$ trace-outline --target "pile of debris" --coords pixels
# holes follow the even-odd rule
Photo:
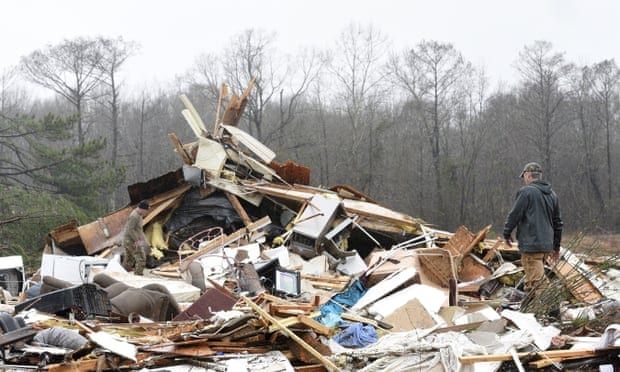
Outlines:
[[[620,282],[615,258],[606,259],[607,275],[563,247],[561,261],[549,270],[553,285],[538,299],[522,293],[522,271],[517,248],[506,247],[501,240],[488,237],[491,225],[474,234],[462,225],[455,233],[438,230],[421,220],[385,207],[369,196],[344,184],[327,189],[309,186],[310,169],[292,162],[275,163],[275,153],[237,126],[253,84],[241,96],[233,95],[210,133],[185,95],[183,114],[198,140],[185,145],[173,134],[168,135],[184,163],[181,169],[129,187],[130,205],[82,226],[73,221],[50,232],[39,272],[26,280],[19,257],[4,258],[1,268],[5,298],[0,319],[3,368],[33,368],[54,371],[77,370],[187,368],[209,371],[288,371],[463,370],[497,371],[504,362],[531,368],[570,366],[571,361],[616,364],[620,350],[617,289]],[[134,206],[143,199],[152,206],[143,224],[151,246],[148,269],[143,277],[125,271],[119,263],[123,226]],[[601,329],[577,328],[570,334],[561,334],[565,324],[597,319],[608,319]]]

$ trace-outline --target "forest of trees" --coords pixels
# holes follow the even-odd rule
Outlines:
[[[0,244],[3,254],[39,255],[48,231],[75,218],[80,225],[128,204],[127,185],[145,181],[181,167],[182,163],[166,135],[175,132],[183,143],[196,140],[181,114],[180,94],[187,94],[206,123],[214,123],[222,83],[233,92],[242,93],[252,78],[257,79],[240,126],[277,153],[277,162],[292,160],[311,168],[313,185],[326,187],[339,184],[351,185],[391,208],[421,218],[443,230],[453,231],[462,224],[475,231],[491,223],[497,235],[522,180],[518,177],[525,162],[538,161],[560,198],[566,232],[613,233],[620,225],[619,171],[620,71],[614,60],[604,60],[591,65],[579,65],[569,60],[548,41],[534,41],[514,53],[515,83],[490,90],[491,82],[483,69],[466,60],[454,44],[428,40],[413,40],[409,48],[394,51],[389,39],[371,25],[348,25],[330,50],[305,49],[291,56],[277,49],[277,34],[251,28],[233,37],[219,54],[201,54],[198,49],[191,70],[178,72],[177,79],[164,87],[132,88],[123,84],[124,63],[140,52],[140,45],[120,38],[82,37],[47,46],[23,56],[19,65],[0,74]],[[39,99],[33,88],[50,93]]]

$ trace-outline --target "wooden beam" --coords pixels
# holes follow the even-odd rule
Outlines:
[[[175,133],[169,133],[168,136],[170,140],[173,144],[177,152],[182,157],[184,164],[189,165],[193,165],[193,161],[190,156],[185,149]]]
[[[281,325],[283,325],[289,327],[300,323],[300,319],[297,315],[295,316],[291,316],[283,319],[279,321]],[[321,314],[320,311],[314,311],[307,315],[308,317],[313,318],[318,316]],[[269,333],[278,331],[279,327],[276,325],[271,325],[268,330]]]
[[[296,342],[315,357],[330,371],[341,371],[333,362],[326,358],[320,353],[315,349],[308,344],[293,332],[286,327],[250,299],[244,296],[240,297],[255,311],[260,315],[265,318],[270,322],[277,326],[284,333]]]
[[[250,225],[252,221],[247,213],[241,204],[238,198],[233,194],[225,190],[225,194],[229,201],[244,223],[246,227]]]
[[[610,352],[620,350],[620,347],[611,347],[603,349],[590,349],[568,350],[556,350],[537,352],[521,352],[516,354],[520,359],[528,357],[533,358],[537,357],[546,359],[563,358],[570,358],[574,357],[583,358],[594,356],[604,352]],[[468,364],[480,362],[488,362],[512,360],[513,356],[509,353],[504,354],[499,354],[481,355],[460,357],[459,360],[462,364]]]
[[[331,337],[335,331],[333,329],[324,325],[312,318],[308,316],[304,315],[300,315],[298,316],[300,323],[305,325],[313,329],[316,333]]]

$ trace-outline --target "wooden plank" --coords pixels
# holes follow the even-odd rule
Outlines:
[[[193,161],[191,157],[185,149],[175,133],[169,133],[168,136],[170,140],[175,148],[176,152],[180,155],[183,160],[184,164],[192,166],[193,162]]]
[[[329,336],[333,335],[334,331],[333,329],[324,325],[310,317],[305,315],[299,315],[298,317],[300,321],[300,323],[305,325],[313,329],[316,333],[324,335]]]
[[[296,304],[292,305],[284,304],[271,304],[270,309],[272,314],[273,313],[281,311],[285,311],[296,310],[306,313],[311,311],[314,310],[314,306],[310,304]]]
[[[332,289],[338,291],[342,291],[346,288],[347,284],[345,283],[338,284],[336,283],[332,283],[320,281],[314,281],[310,280],[309,282],[313,287],[317,288],[321,288]]]
[[[344,208],[347,213],[353,213],[362,216],[372,217],[380,220],[389,222],[405,229],[410,233],[414,233],[420,231],[420,222],[408,215],[400,213],[382,206],[368,202],[358,200],[344,199],[342,203]]]
[[[280,320],[280,324],[289,327],[300,323],[300,320],[298,315],[294,315]],[[320,311],[314,311],[307,315],[307,316],[311,318],[317,317],[317,316],[321,315]],[[274,332],[278,331],[279,327],[276,325],[272,325],[270,326],[269,327],[268,332]]]
[[[252,222],[249,216],[241,204],[237,197],[233,194],[227,191],[224,192],[226,196],[237,213],[240,216],[246,227],[250,225]]]
[[[478,232],[475,236],[471,242],[462,253],[463,254],[465,255],[470,253],[479,243],[485,239],[492,226],[493,225],[487,225],[487,226]]]
[[[348,282],[352,279],[348,276],[325,276],[313,274],[303,274],[302,272],[301,277],[302,279],[306,279],[319,282],[326,282],[340,284],[348,284]]]
[[[256,312],[263,317],[267,319],[270,323],[274,324],[284,333],[296,342],[320,361],[329,371],[333,371],[335,372],[340,370],[333,362],[326,358],[319,352],[304,341],[298,336],[284,325],[282,324],[250,299],[244,296],[240,297]]]
[[[240,98],[237,94],[233,94],[228,104],[222,117],[221,123],[229,125],[237,125],[241,117],[247,102],[250,93],[255,83],[255,78],[252,78],[244,92]]]
[[[320,364],[312,364],[308,365],[294,366],[294,371],[297,372],[325,372],[326,370],[324,366]]]
[[[303,347],[300,344],[290,341],[287,342],[290,351],[294,360],[299,360],[304,363],[314,363],[321,362],[317,358],[309,353],[308,350]],[[305,342],[322,355],[332,355],[331,349],[326,345],[320,342],[316,336],[309,333],[304,333],[302,336],[303,341]]]
[[[608,352],[620,350],[620,346],[618,347],[613,347],[602,349],[590,349],[568,350],[555,350],[536,352],[524,352],[516,353],[519,359],[528,357],[531,358],[535,357],[547,359],[574,357],[584,358],[594,356],[601,352],[606,351]],[[480,362],[488,362],[512,360],[513,356],[509,353],[504,354],[495,354],[485,355],[467,356],[459,357],[459,361],[463,364],[468,364]]]
[[[378,321],[374,319],[367,318],[350,312],[344,312],[339,315],[343,319],[361,323],[371,325],[377,328],[387,329],[391,329],[394,327],[390,324],[382,321]]]

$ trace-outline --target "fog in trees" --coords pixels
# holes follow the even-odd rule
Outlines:
[[[167,85],[132,87],[123,84],[123,65],[140,51],[137,43],[119,38],[78,38],[47,46],[23,57],[20,65],[0,75],[0,154],[3,158],[1,184],[14,190],[42,187],[41,179],[8,174],[11,163],[26,171],[46,163],[32,151],[55,148],[48,158],[63,159],[57,174],[69,175],[72,165],[61,157],[82,145],[81,157],[104,182],[89,189],[89,201],[83,200],[69,187],[74,181],[48,178],[46,193],[58,195],[79,210],[96,199],[100,211],[112,210],[128,203],[127,186],[181,168],[182,161],[167,137],[174,132],[184,144],[197,140],[181,114],[180,94],[188,95],[209,129],[215,125],[218,107],[225,107],[231,92],[241,94],[252,79],[256,81],[239,127],[256,137],[278,154],[276,161],[292,160],[312,169],[311,183],[326,187],[345,183],[392,208],[422,219],[443,229],[452,231],[462,224],[475,231],[489,224],[498,232],[517,190],[524,184],[518,176],[525,162],[539,161],[560,198],[567,231],[617,232],[620,221],[618,123],[620,119],[620,73],[614,60],[605,60],[585,66],[566,59],[566,54],[547,41],[534,40],[515,51],[513,68],[518,81],[494,90],[482,67],[465,59],[458,46],[444,41],[420,40],[401,50],[394,49],[385,34],[371,25],[350,24],[326,49],[305,48],[289,54],[278,49],[278,35],[268,30],[247,29],[229,40],[226,48],[218,52],[203,52],[198,45],[193,65]],[[56,131],[69,137],[38,137],[27,129],[42,125],[48,112],[49,131],[55,119],[66,126]],[[28,81],[46,89],[52,96],[40,98],[29,92]],[[10,218],[2,208],[0,220]],[[15,199],[24,193],[12,192]]]

